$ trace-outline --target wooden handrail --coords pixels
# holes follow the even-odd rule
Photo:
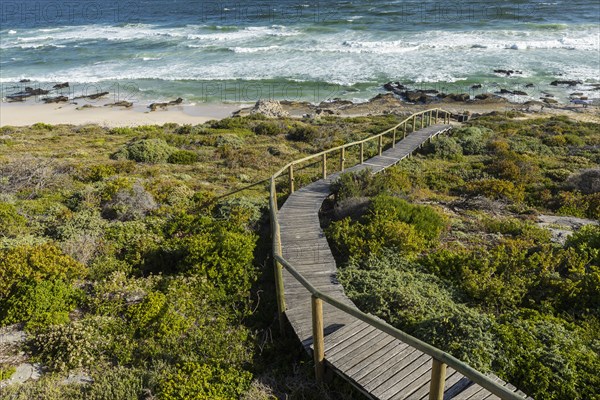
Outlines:
[[[428,116],[426,123],[430,124],[432,120],[437,121],[439,114],[443,113],[444,122],[449,124],[451,113],[442,109],[437,108],[413,114],[395,126],[383,132],[365,139],[335,147],[291,162],[272,175],[270,187],[270,211],[273,245],[273,250],[275,273],[275,281],[280,327],[283,331],[285,307],[284,288],[282,271],[284,267],[312,296],[313,341],[315,364],[315,372],[318,383],[322,381],[323,375],[323,316],[320,302],[323,301],[340,310],[376,328],[432,357],[433,361],[432,374],[430,385],[430,400],[437,400],[443,398],[446,366],[448,365],[485,389],[505,400],[523,400],[521,396],[496,382],[490,378],[449,354],[414,337],[390,325],[384,321],[327,295],[317,289],[282,256],[281,236],[277,213],[278,209],[277,202],[276,179],[286,171],[293,171],[293,166],[312,159],[320,157],[323,163],[323,179],[326,175],[326,162],[328,154],[340,150],[340,170],[344,171],[345,152],[350,146],[360,145],[360,163],[364,162],[364,143],[378,138],[378,152],[381,152],[383,135],[393,132],[395,140],[396,129],[403,126],[404,138],[407,134],[406,123],[412,119],[412,133],[416,130],[416,117],[421,115],[421,127],[425,123],[424,116]],[[293,182],[293,177],[290,178],[290,186]]]
[[[376,134],[364,139],[345,144],[322,151],[291,162],[282,167],[281,169],[274,173],[272,177],[276,178],[283,174],[287,170],[289,169],[290,165],[294,165],[302,163],[315,158],[321,157],[325,154],[347,149],[347,148],[374,140],[393,131],[406,123],[411,121],[411,119],[436,111],[440,112],[444,114],[444,121],[449,120],[452,113],[442,109],[437,108],[423,111],[413,114],[396,125],[380,133]],[[413,132],[416,128],[413,124]]]

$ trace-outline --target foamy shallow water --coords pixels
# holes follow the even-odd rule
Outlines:
[[[245,6],[238,2],[174,1],[167,6],[156,0],[130,3],[130,8],[123,8],[121,3],[103,2],[100,10],[82,5],[68,13],[64,9],[59,17],[54,3],[26,0],[20,10],[4,13],[0,41],[3,95],[11,91],[18,80],[27,79],[42,87],[66,80],[82,91],[115,91],[132,98],[163,99],[181,96],[193,102],[250,101],[256,97],[271,97],[317,101],[333,97],[365,99],[379,92],[382,84],[390,80],[446,90],[466,91],[474,84],[483,84],[482,91],[505,87],[513,90],[529,86],[530,98],[536,98],[544,91],[556,91],[548,84],[555,79],[580,80],[587,84],[600,83],[600,29],[596,20],[599,4],[580,1],[545,3],[531,1],[505,2],[500,5],[465,1],[451,7],[439,2],[334,1],[330,2],[259,1]],[[507,77],[494,73],[493,69],[510,69],[521,72]],[[600,95],[598,91],[589,90],[589,96]]]

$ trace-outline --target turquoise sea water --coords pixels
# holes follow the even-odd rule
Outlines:
[[[536,98],[545,91],[565,96],[565,90],[548,84],[555,79],[581,80],[583,84],[567,90],[583,92],[591,98],[600,96],[590,85],[600,82],[600,3],[596,1],[545,1],[512,0],[493,3],[478,1],[319,1],[297,0],[248,2],[236,1],[78,1],[21,0],[1,2],[0,10],[0,81],[4,96],[25,84],[15,84],[22,79],[32,80],[25,85],[47,88],[58,82],[70,82],[69,91],[75,95],[107,90],[118,100],[158,100],[182,97],[189,102],[251,102],[261,98],[320,101],[336,97],[363,100],[381,92],[381,86],[389,81],[450,92],[466,92],[475,83],[483,84],[479,91],[494,91],[500,88],[525,90],[530,95],[521,99]],[[494,68],[520,71],[510,76],[494,73]]]

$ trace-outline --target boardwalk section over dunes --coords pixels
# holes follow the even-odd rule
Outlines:
[[[323,202],[330,194],[330,185],[343,172],[357,171],[368,168],[375,173],[396,164],[410,155],[428,140],[435,140],[436,136],[452,129],[449,113],[438,108],[412,115],[393,128],[364,140],[342,146],[290,163],[272,177],[270,205],[278,305],[281,325],[285,315],[302,344],[314,357],[317,380],[322,380],[325,364],[371,399],[523,399],[526,395],[494,376],[486,376],[451,356],[389,325],[380,319],[361,312],[344,293],[343,288],[336,279],[336,264],[320,225],[319,211]],[[320,179],[296,191],[296,175],[307,163],[309,167],[320,166]],[[289,195],[279,210],[277,199],[277,177],[288,177],[284,183]],[[328,161],[334,159],[336,172],[328,175]],[[345,169],[345,163],[354,156],[357,165]],[[374,151],[374,156],[366,159],[366,153]]]

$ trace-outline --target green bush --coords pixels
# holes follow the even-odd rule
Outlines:
[[[112,158],[119,160],[127,159],[139,162],[150,163],[166,163],[170,155],[176,151],[176,149],[167,144],[163,139],[144,139],[131,142],[124,148],[115,153]]]
[[[401,221],[414,226],[416,230],[428,240],[434,240],[438,238],[447,225],[447,219],[430,206],[414,205],[402,199],[387,195],[377,195],[372,202],[370,212],[369,219],[384,219]]]
[[[457,305],[451,313],[443,314],[434,318],[425,320],[414,329],[414,334],[434,346],[440,348],[480,371],[485,372],[491,369],[492,362],[496,356],[497,340],[492,331],[495,325],[495,320],[491,315],[479,312],[463,305]]]
[[[256,240],[255,234],[230,228],[225,224],[217,224],[211,226],[204,232],[199,232],[180,239],[172,239],[169,246],[175,249],[180,258],[176,265],[177,270],[191,275],[203,277],[207,285],[232,298],[242,299],[248,295],[255,274],[252,264],[254,247]]]
[[[459,190],[471,196],[482,195],[494,200],[507,200],[519,203],[523,202],[525,197],[524,187],[521,185],[516,185],[512,182],[500,179],[491,178],[487,179],[481,179],[476,181],[468,182],[464,187]]]
[[[266,122],[261,122],[254,126],[253,131],[258,135],[265,135],[272,136],[277,135],[282,132],[281,131],[279,124],[272,122],[264,121]]]
[[[249,388],[252,376],[249,372],[228,367],[223,367],[216,365],[187,362],[177,366],[177,370],[163,377],[160,383],[160,391],[161,399],[168,400],[194,399],[203,400],[236,400]]]
[[[199,161],[199,157],[197,153],[192,151],[186,150],[177,150],[172,153],[169,157],[167,161],[172,164],[176,164],[189,165],[193,164]]]
[[[12,375],[16,372],[16,368],[13,366],[7,366],[0,364],[0,381],[3,381],[11,378]]]
[[[13,205],[6,203],[0,203],[0,236],[9,237],[15,237],[23,234],[27,232],[27,226],[28,222],[26,218],[18,213],[17,209]]]
[[[99,164],[101,165],[95,165],[90,167],[83,171],[81,178],[82,182],[98,182],[110,177],[116,174],[118,170],[112,165]]]
[[[600,387],[600,376],[597,372],[600,368],[600,357],[582,341],[575,328],[556,318],[544,317],[529,313],[501,324],[497,328],[499,354],[496,360],[496,368],[502,376],[534,398],[547,399],[564,399],[583,400],[598,398],[597,388]]]
[[[67,282],[71,282],[75,279],[84,275],[86,270],[84,266],[65,254],[55,246],[51,244],[44,244],[33,246],[21,246],[9,249],[4,249],[0,250],[0,299],[6,297],[17,283],[26,280],[32,280],[37,282],[49,279],[59,279]]]
[[[459,159],[463,154],[463,149],[459,143],[453,137],[443,136],[439,136],[433,140],[428,143],[424,148],[426,153],[431,154],[438,158],[454,160]]]
[[[88,367],[99,361],[101,356],[99,350],[104,339],[88,324],[84,321],[74,321],[65,325],[54,325],[39,333],[30,340],[30,347],[34,352],[35,356],[46,366],[52,370],[61,371]]]
[[[290,129],[287,136],[290,140],[297,141],[308,142],[313,143],[318,137],[319,133],[318,129],[310,125],[302,123],[295,123]]]
[[[67,323],[69,319],[69,314],[75,307],[83,294],[80,290],[74,289],[71,285],[59,280],[46,280],[42,281],[22,281],[15,285],[8,299],[0,303],[3,307],[0,315],[2,324],[7,325],[18,323],[25,323],[25,328],[29,331],[39,330],[48,326]]]
[[[338,203],[351,198],[370,197],[385,193],[399,194],[400,193],[407,193],[410,189],[412,185],[407,173],[398,169],[391,169],[383,173],[375,174],[368,168],[356,172],[346,173],[342,173],[337,180],[332,183],[331,189],[335,196],[336,201]]]

